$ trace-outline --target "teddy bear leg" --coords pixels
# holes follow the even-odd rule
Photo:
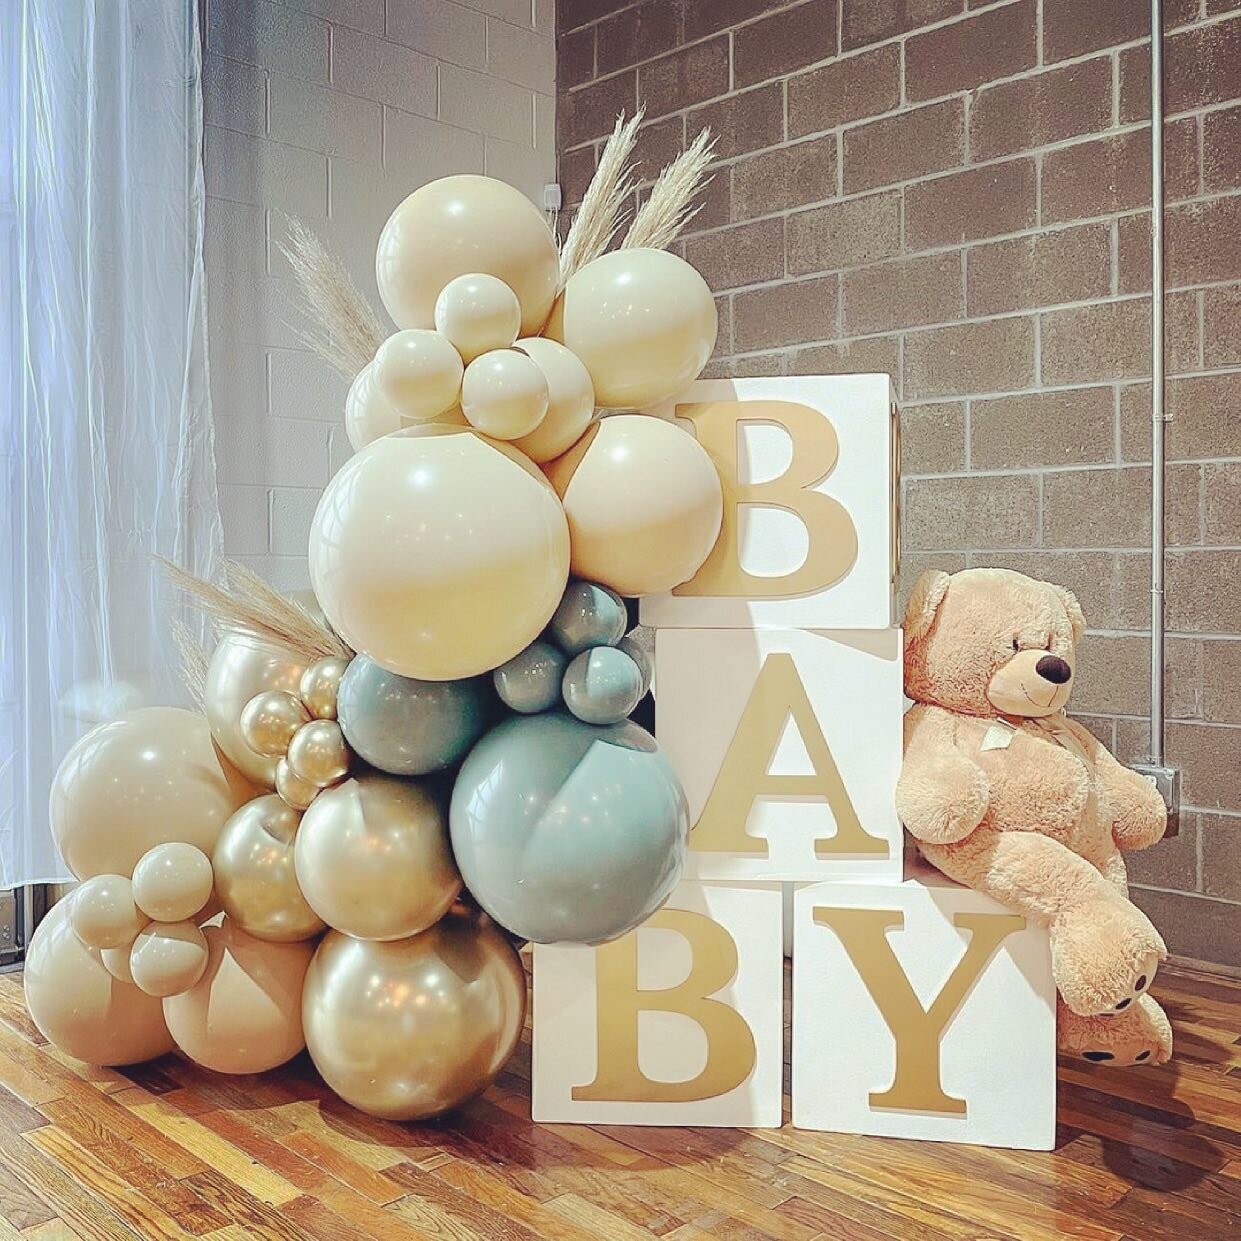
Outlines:
[[[1172,1048],[1172,1033],[1170,1024],[1162,1008],[1148,995],[1142,995],[1127,1011],[1118,1015],[1085,1017],[1075,1013],[1059,1000],[1057,1007],[1057,1044],[1061,1054],[1078,1057],[1091,1062],[1120,1066],[1139,1064],[1164,1064],[1170,1059]]]
[[[1054,979],[1061,994],[1072,1011],[1085,1015],[1125,1011],[1148,986],[1158,963],[1167,954],[1162,940],[1145,915],[1099,869],[1057,841],[1035,832],[1001,831],[983,825],[965,840],[951,845],[919,845],[929,861],[957,881],[981,891],[1050,930]]]

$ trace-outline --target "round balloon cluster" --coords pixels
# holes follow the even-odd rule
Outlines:
[[[122,1065],[175,1048],[218,1073],[253,1073],[281,1064],[305,1047],[328,1085],[356,1107],[393,1119],[432,1117],[489,1085],[514,1049],[525,1019],[526,976],[515,945],[522,941],[600,943],[637,927],[669,896],[683,869],[689,822],[683,788],[653,737],[629,718],[651,687],[650,654],[629,630],[626,598],[670,590],[698,572],[719,536],[723,500],[718,471],[694,437],[654,411],[698,375],[715,345],[715,304],[702,277],[673,253],[627,246],[565,269],[542,215],[515,190],[482,176],[433,181],[398,205],[378,242],[376,277],[395,329],[352,383],[344,417],[356,453],[328,484],[313,518],[308,557],[315,599],[266,629],[250,610],[222,633],[202,679],[203,715],[167,708],[125,715],[90,732],[63,761],[52,796],[52,822],[62,854],[82,885],[42,923],[30,948],[25,981],[32,1016],[50,1040],[88,1062]],[[270,594],[262,606],[293,609]]]

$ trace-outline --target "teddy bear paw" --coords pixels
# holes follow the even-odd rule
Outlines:
[[[1160,961],[1166,957],[1166,949],[1158,932],[1138,908],[1126,901],[1110,899],[1072,907],[1050,925],[1053,969],[1058,989],[1069,1008],[1082,1016],[1119,1015],[1129,1011],[1151,984]]]
[[[1148,995],[1140,995],[1121,1015],[1086,1017],[1073,1013],[1062,1005],[1058,1014],[1058,1046],[1062,1054],[1078,1057],[1090,1062],[1119,1066],[1166,1063],[1170,1059],[1172,1047],[1172,1033],[1169,1021],[1160,1006]]]

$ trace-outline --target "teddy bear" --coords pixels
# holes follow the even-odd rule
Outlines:
[[[1092,1061],[1120,1064],[1165,1062],[1171,1054],[1171,1030],[1165,1014],[1147,992],[1166,947],[1146,915],[1129,899],[1123,852],[1153,845],[1166,831],[1166,807],[1154,786],[1120,764],[1088,730],[1064,714],[1074,680],[1075,651],[1086,626],[1081,608],[1069,590],[1007,570],[979,568],[954,573],[928,571],[916,583],[905,614],[905,689],[914,704],[905,716],[904,761],[897,788],[897,810],[923,857],[950,878],[990,896],[1048,930],[1058,999],[1058,1040],[1061,1051]]]

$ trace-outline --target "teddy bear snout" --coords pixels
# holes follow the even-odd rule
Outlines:
[[[1062,685],[1068,682],[1072,675],[1072,669],[1066,660],[1054,655],[1046,655],[1039,659],[1035,668],[1036,673],[1043,679],[1055,685]]]

